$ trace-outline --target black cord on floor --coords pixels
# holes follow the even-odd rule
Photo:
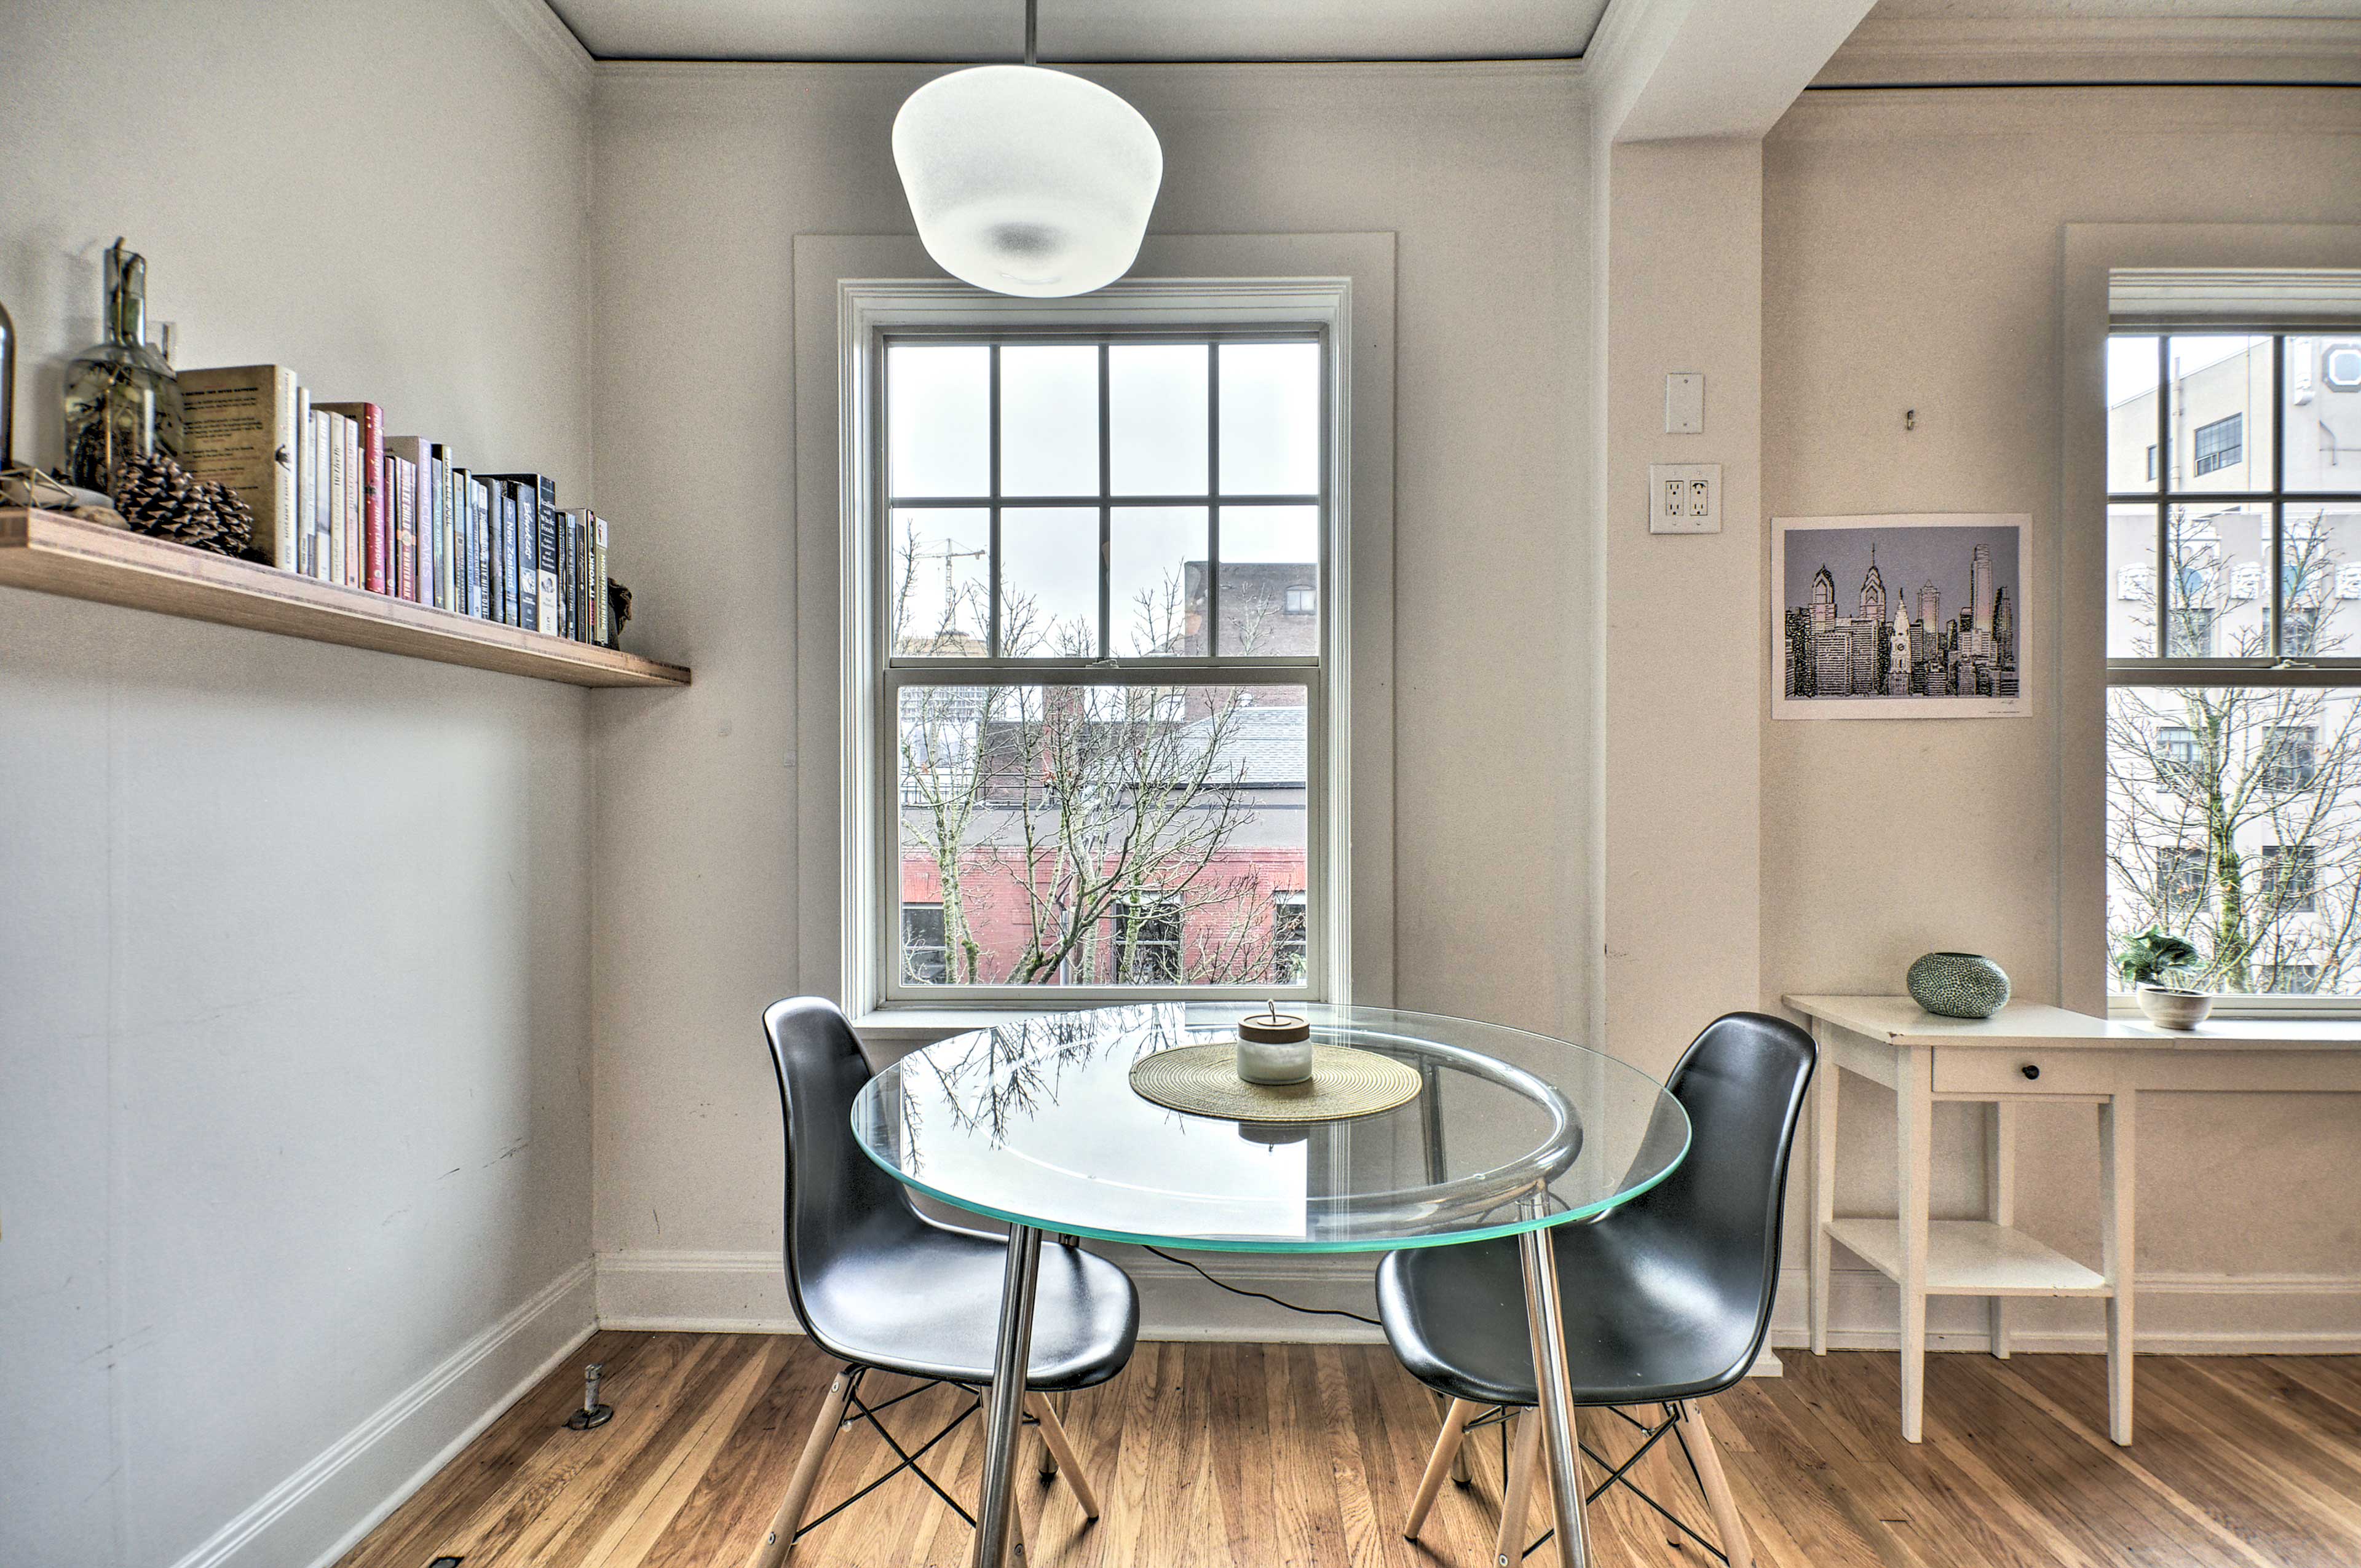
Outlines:
[[[1228,1283],[1215,1277],[1191,1260],[1153,1246],[1144,1246],[1144,1250],[1169,1262],[1189,1268],[1217,1288],[1237,1295],[1267,1301],[1289,1310],[1308,1315],[1327,1315],[1345,1318],[1372,1326],[1381,1326],[1378,1320],[1349,1310],[1302,1306],[1263,1292],[1247,1289]]]

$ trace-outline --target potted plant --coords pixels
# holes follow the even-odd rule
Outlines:
[[[2126,940],[2114,954],[2116,969],[2132,991],[2143,1013],[2159,1027],[2190,1029],[2208,1016],[2213,999],[2209,993],[2175,985],[2175,978],[2202,961],[2200,951],[2187,939],[2153,927]]]

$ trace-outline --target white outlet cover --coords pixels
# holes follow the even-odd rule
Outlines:
[[[1722,466],[1719,464],[1674,464],[1649,466],[1649,532],[1658,534],[1703,534],[1721,532]]]
[[[1666,375],[1664,433],[1701,433],[1703,429],[1705,378],[1702,373],[1675,373]]]

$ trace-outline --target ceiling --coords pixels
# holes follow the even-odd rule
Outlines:
[[[1106,61],[1564,59],[1582,54],[1609,0],[1039,0],[1038,54],[1043,61]],[[553,7],[593,56],[602,59],[958,61],[1020,59],[1023,36],[1023,0],[551,0]]]

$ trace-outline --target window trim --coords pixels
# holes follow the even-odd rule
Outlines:
[[[1393,246],[1389,234],[1219,236],[1150,236],[1132,278],[1080,300],[1039,302],[990,295],[939,277],[911,236],[798,236],[795,241],[797,363],[795,497],[807,524],[795,532],[797,619],[795,745],[786,761],[802,774],[796,793],[796,943],[803,989],[839,996],[866,1037],[882,1042],[933,1038],[1015,1012],[1104,1004],[1104,999],[1058,987],[1025,987],[1005,999],[967,996],[888,1003],[879,982],[876,942],[848,939],[873,918],[874,877],[862,874],[877,808],[862,790],[877,729],[860,683],[867,638],[877,632],[843,563],[866,550],[872,477],[862,462],[873,382],[859,346],[873,329],[988,326],[1067,312],[1090,331],[1112,323],[1196,329],[1215,314],[1244,323],[1329,323],[1335,347],[1328,372],[1339,437],[1329,458],[1336,513],[1351,521],[1327,585],[1339,701],[1316,747],[1332,773],[1328,873],[1339,891],[1320,917],[1335,959],[1327,999],[1385,1004],[1394,980],[1392,737]]]
[[[2291,333],[2337,333],[2361,265],[2361,225],[2070,223],[2064,225],[2059,282],[2061,437],[2055,531],[2047,546],[2060,567],[2054,740],[2059,779],[2057,883],[2058,1002],[2069,1009],[2103,1014],[2111,1011],[2105,916],[2105,765],[2103,748],[2081,740],[2103,731],[2111,671],[2106,650],[2108,442],[2105,339],[2114,331],[2223,332],[2248,330],[2255,322]],[[2263,280],[2268,308],[2222,312],[2205,301],[2132,299],[2132,286],[2168,269],[2189,272],[2213,291],[2226,268]],[[2223,999],[2214,1016],[2361,1020],[2361,999],[2257,996]],[[2337,322],[2289,291],[2310,273],[2331,275]],[[2338,672],[2237,672],[2240,682],[2335,685],[2348,679]],[[2165,671],[2154,684],[2189,684],[2196,671]],[[2127,1013],[2132,999],[2115,995],[2111,1010]],[[2111,292],[2126,309],[2111,311]]]

